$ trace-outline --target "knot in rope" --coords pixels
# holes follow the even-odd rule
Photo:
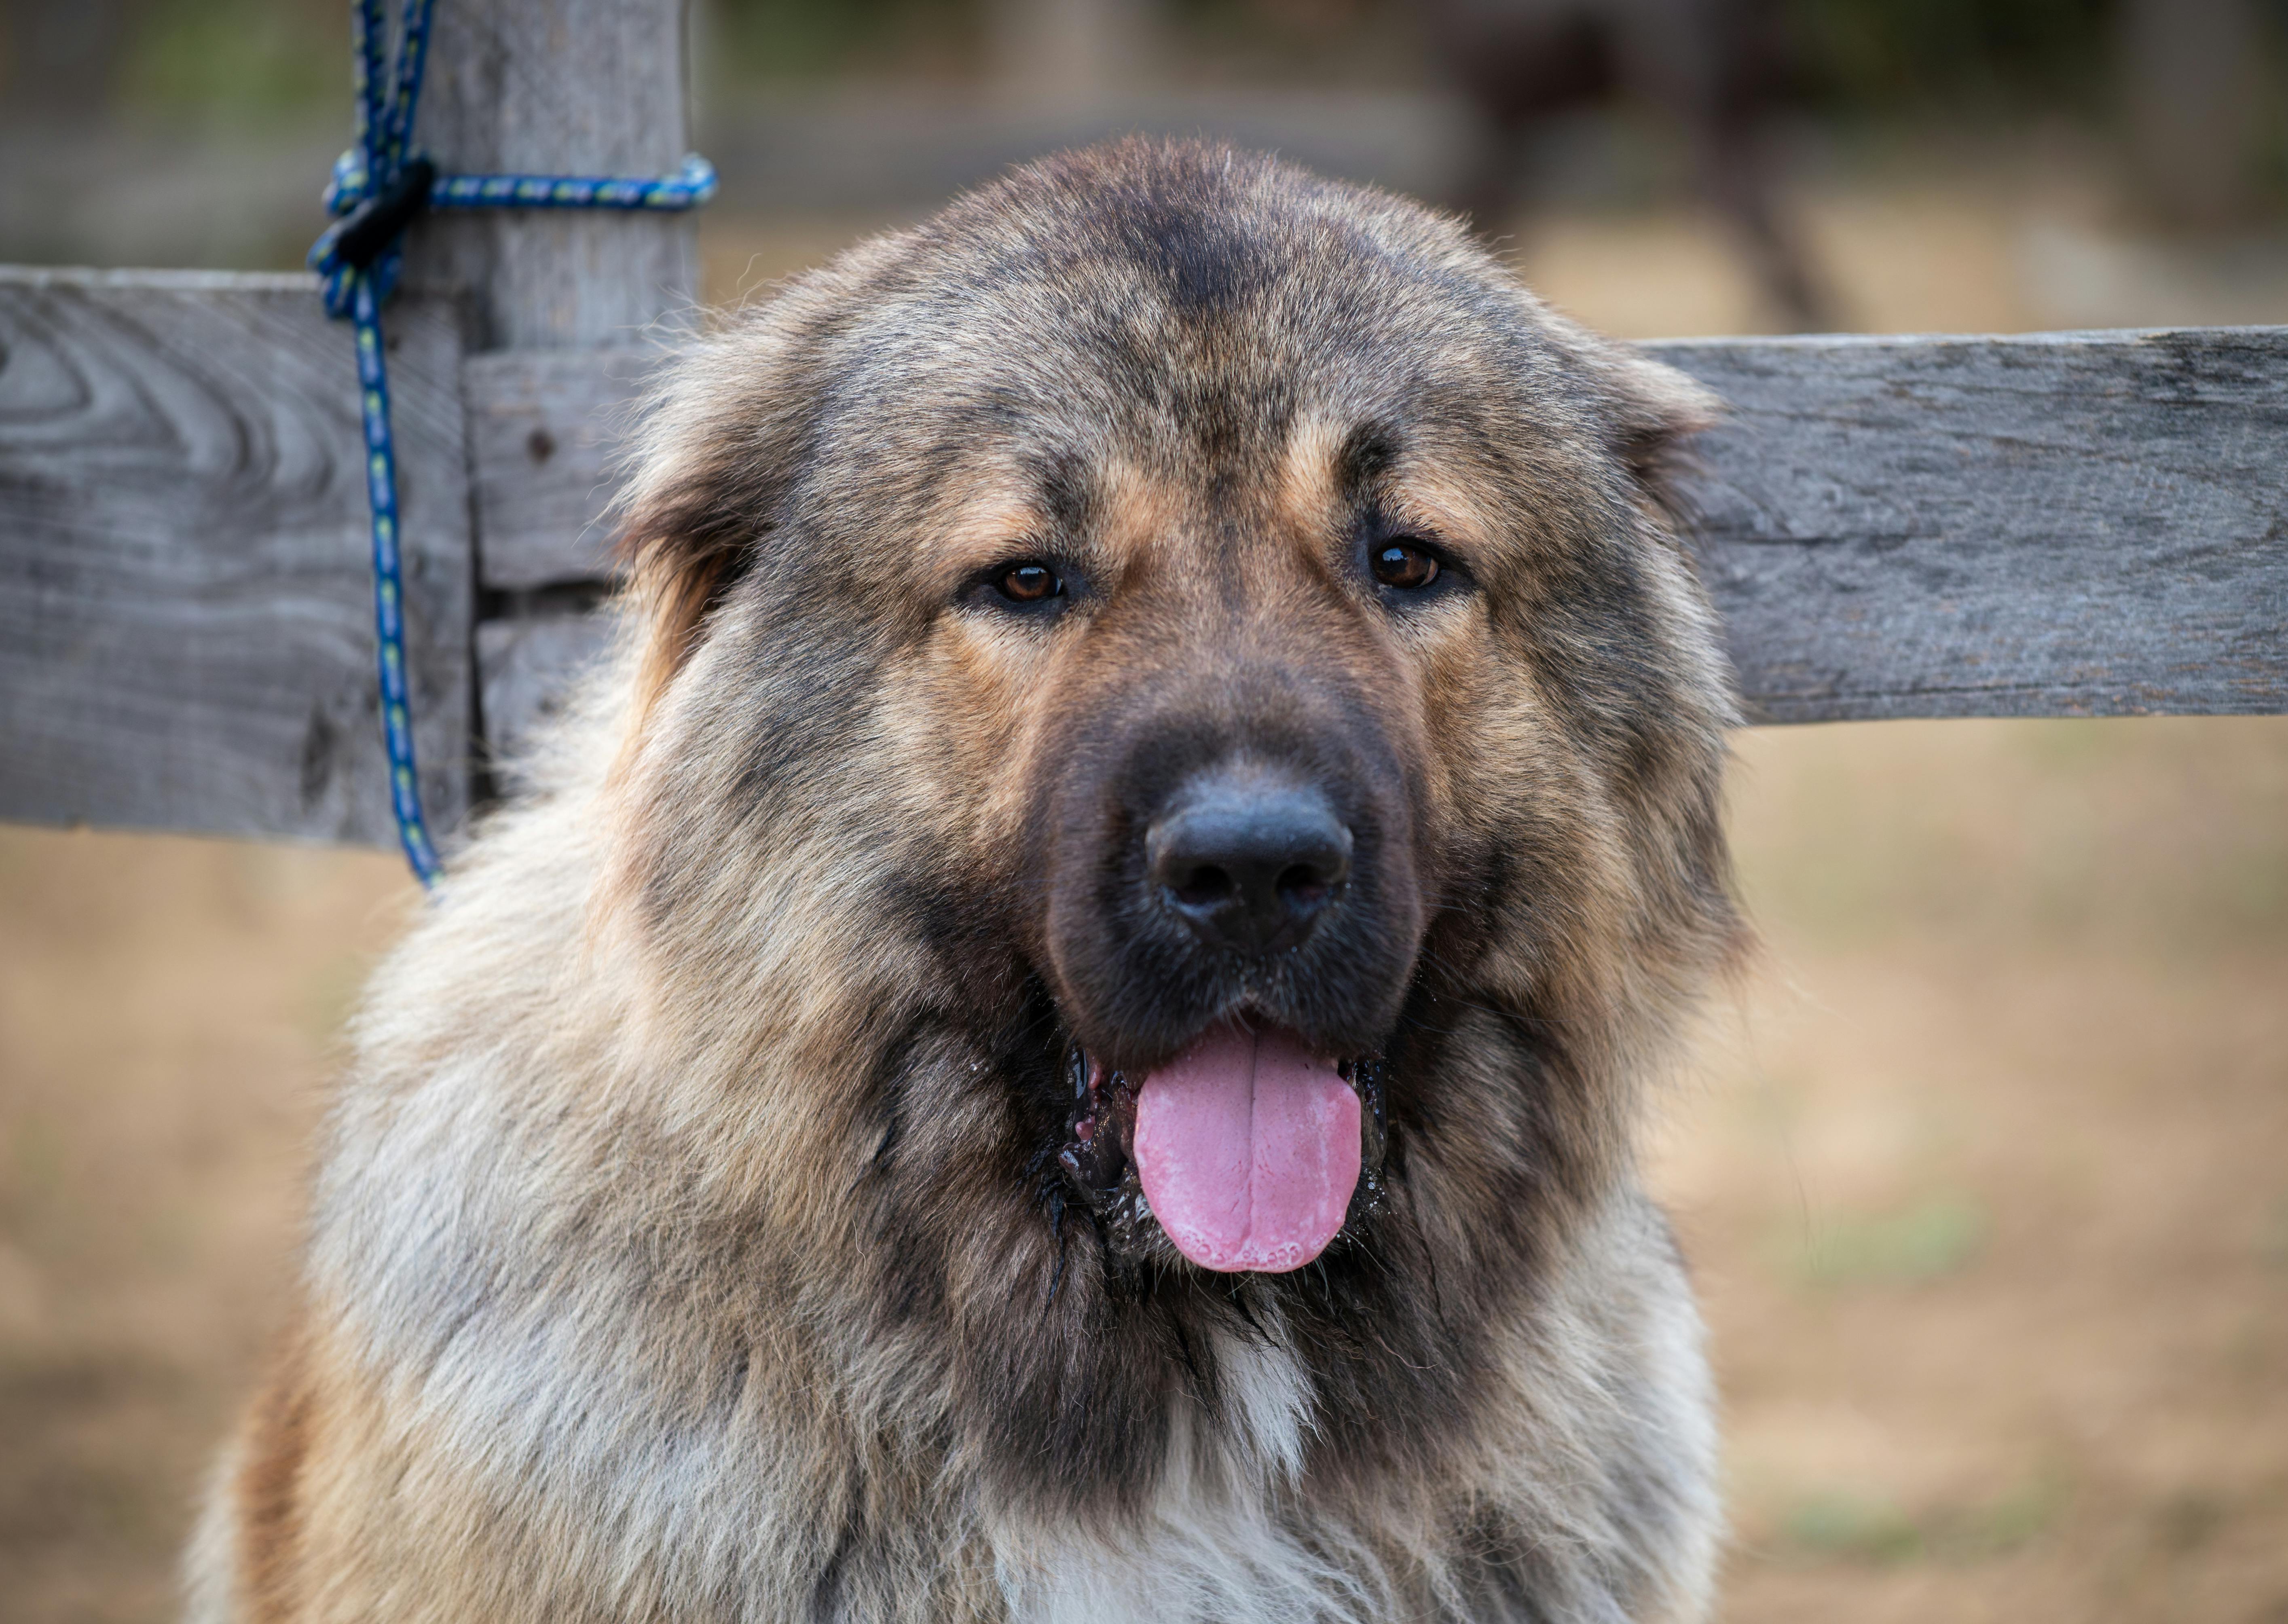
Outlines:
[[[434,0],[405,0],[393,60],[385,33],[385,0],[352,0],[353,61],[356,106],[356,143],[335,163],[323,203],[338,218],[312,246],[307,264],[320,276],[326,310],[354,324],[370,514],[381,719],[397,832],[409,864],[425,886],[433,885],[441,869],[423,812],[408,695],[395,462],[379,310],[399,277],[404,230],[425,211],[492,208],[596,208],[625,211],[681,211],[711,198],[717,179],[706,159],[687,154],[675,175],[662,178],[443,173],[410,142],[425,68]]]

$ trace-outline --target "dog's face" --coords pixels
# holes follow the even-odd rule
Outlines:
[[[1146,1295],[1188,1269],[1266,1274],[1365,1256],[1378,1228],[1439,1232],[1490,1264],[1517,1254],[1551,1200],[1582,1197],[1621,1152],[1616,1071],[1696,988],[1731,930],[1713,798],[1727,700],[1706,611],[1649,486],[1664,447],[1706,410],[1689,384],[1550,317],[1450,224],[1405,204],[1218,151],[1131,146],[1034,170],[798,285],[711,346],[651,419],[631,521],[654,612],[649,678],[626,768],[625,892],[703,1022],[751,1007],[772,1044],[854,1056],[833,1098],[801,1103],[822,1178],[880,1177],[915,1248],[978,1246],[1054,1292],[1073,1212],[1086,1213],[1100,1245],[1082,1290]]]

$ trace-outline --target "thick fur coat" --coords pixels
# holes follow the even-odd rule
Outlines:
[[[1685,1271],[1633,1169],[1633,1126],[1693,1003],[1736,943],[1718,811],[1728,687],[1713,621],[1664,504],[1664,468],[1711,404],[1684,379],[1546,311],[1448,219],[1220,147],[1132,143],[1040,163],[804,278],[690,346],[643,419],[624,516],[632,570],[620,653],[374,981],[324,1133],[298,1306],[274,1372],[224,1463],[191,1559],[195,1619],[207,1621],[1050,1620],[1656,1620],[1702,1616],[1718,1532],[1710,1395]],[[1362,1170],[1339,1232],[1307,1266],[1279,1274],[1204,1269],[1161,1233],[1119,1148],[1128,1089],[1219,1022],[1265,1022],[1335,1063],[1363,1103]],[[1344,860],[1307,939],[1250,956],[1190,928],[1147,848],[1189,785],[1267,774],[1341,824]]]

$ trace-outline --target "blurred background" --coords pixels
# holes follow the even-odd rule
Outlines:
[[[1733,800],[1744,890],[1766,944],[1665,1102],[1653,1162],[1704,1290],[1725,1397],[1733,1518],[1725,1616],[1737,1620],[2288,1620],[2288,720],[1876,723],[1743,733]],[[696,132],[725,184],[700,226],[707,300],[735,301],[1031,154],[1133,128],[1219,133],[1466,210],[1554,304],[1625,337],[1831,328],[1948,331],[2288,320],[2288,3],[2238,0],[712,0],[695,18]],[[170,1616],[172,1561],[203,1464],[248,1388],[290,1270],[306,1146],[355,990],[412,900],[392,856],[156,837],[0,829],[0,1620],[127,1620]],[[319,227],[318,186],[347,133],[346,21],[342,0],[0,0],[0,262],[293,268]]]

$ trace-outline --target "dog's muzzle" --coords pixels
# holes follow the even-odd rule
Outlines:
[[[1410,978],[1424,917],[1405,776],[1373,713],[1332,683],[1265,668],[1209,690],[1191,682],[1126,712],[1110,708],[1044,809],[1052,986],[1075,1047],[1075,1103],[1061,1157],[1067,1177],[1113,1240],[1125,1232],[1147,1254],[1165,1241],[1199,1267],[1223,1271],[1291,1271],[1315,1259],[1351,1219],[1380,1157],[1382,1100],[1370,1057],[1383,1052]]]

